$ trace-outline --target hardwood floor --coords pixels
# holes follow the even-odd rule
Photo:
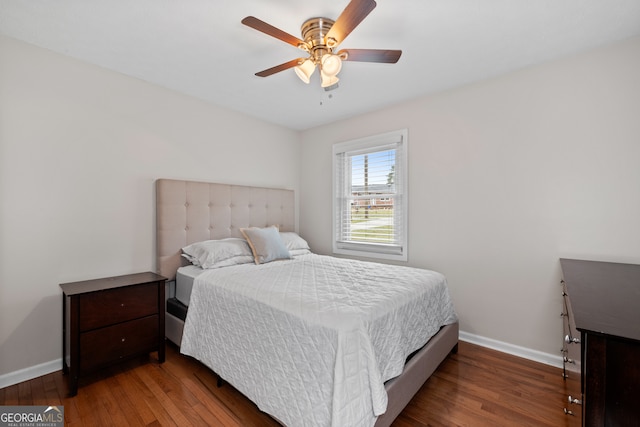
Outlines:
[[[78,394],[72,398],[67,397],[67,380],[61,371],[8,387],[0,389],[0,405],[63,405],[67,426],[204,426],[254,427],[279,425],[228,384],[217,388],[217,376],[194,359],[180,355],[177,347],[167,342],[167,355],[165,364],[158,364],[152,355],[148,364],[146,360],[133,360],[113,367],[93,376],[81,379]],[[460,341],[458,353],[449,356],[422,388],[394,423],[394,427],[447,426],[568,426],[572,419],[563,412],[567,386],[575,390],[576,385],[564,382],[560,369],[537,363]]]

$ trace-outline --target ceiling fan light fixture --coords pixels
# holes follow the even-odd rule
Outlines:
[[[294,68],[296,74],[304,83],[309,84],[311,76],[315,70],[315,64],[309,59],[307,59],[299,65]]]
[[[308,58],[297,58],[259,72],[254,74],[259,77],[266,77],[292,68],[303,82],[309,84],[316,67],[320,70],[322,87],[326,90],[331,90],[337,88],[338,74],[341,70],[343,61],[383,63],[396,63],[402,54],[400,50],[363,49],[336,50],[339,44],[363,21],[376,6],[376,0],[350,0],[346,7],[335,21],[324,17],[315,17],[308,19],[302,24],[301,31],[302,39],[294,36],[252,16],[245,17],[241,22],[245,25],[307,52]]]
[[[329,75],[322,70],[321,71],[321,87],[326,88],[336,85],[338,83],[339,79],[337,76],[333,75]]]
[[[322,63],[322,72],[329,76],[336,76],[340,72],[342,65],[342,61],[339,55],[329,53],[322,55],[321,65]]]

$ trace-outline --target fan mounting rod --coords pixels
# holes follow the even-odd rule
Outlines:
[[[319,62],[323,54],[331,53],[332,45],[336,45],[334,39],[326,40],[326,35],[334,24],[334,21],[327,18],[317,17],[306,20],[301,27],[301,33],[305,43],[305,45],[299,47],[304,50],[309,52],[314,59]]]

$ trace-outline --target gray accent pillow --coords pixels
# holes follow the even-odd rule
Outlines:
[[[256,264],[266,263],[280,259],[290,259],[291,255],[287,249],[280,235],[277,227],[273,226],[264,228],[253,227],[249,228],[241,228],[241,232],[249,244]]]

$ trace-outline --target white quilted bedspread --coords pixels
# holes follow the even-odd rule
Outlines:
[[[429,270],[350,260],[312,254],[261,265],[247,264],[205,271],[195,279],[180,352],[197,358],[253,401],[258,407],[289,427],[304,426],[373,426],[377,416],[385,412],[387,403],[384,381],[401,374],[406,357],[426,343],[441,327],[457,320],[443,275]]]

